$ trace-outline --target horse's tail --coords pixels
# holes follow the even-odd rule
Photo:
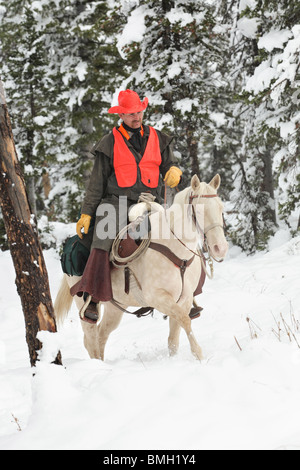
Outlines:
[[[61,285],[56,298],[55,300],[54,307],[55,317],[58,323],[62,324],[66,317],[71,307],[73,300],[73,298],[70,293],[70,288],[67,282],[67,278],[65,274],[64,276]]]

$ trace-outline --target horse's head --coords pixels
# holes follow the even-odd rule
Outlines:
[[[189,204],[192,205],[195,222],[203,236],[206,240],[212,256],[216,259],[222,259],[225,257],[228,250],[228,244],[225,237],[223,228],[224,224],[223,219],[223,205],[217,194],[221,181],[219,174],[217,174],[208,184],[200,181],[198,177],[194,175],[191,180],[191,189],[189,195]]]

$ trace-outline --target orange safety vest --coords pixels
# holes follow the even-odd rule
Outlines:
[[[138,166],[141,174],[141,180],[144,185],[150,188],[157,188],[159,181],[159,168],[162,160],[161,159],[159,140],[155,129],[149,126],[150,133],[145,151],[141,161],[137,164],[135,157],[126,144],[122,135],[116,128],[113,129],[114,141],[114,168],[118,185],[120,187],[133,187],[137,180]]]

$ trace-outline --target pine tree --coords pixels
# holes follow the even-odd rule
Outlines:
[[[149,96],[150,104],[145,117],[148,123],[175,136],[175,149],[178,161],[184,171],[183,185],[187,184],[192,172],[207,180],[217,172],[222,176],[221,196],[229,201],[226,207],[232,214],[230,221],[232,240],[250,252],[266,247],[270,236],[277,230],[277,214],[289,225],[292,233],[297,229],[300,185],[299,176],[299,40],[300,6],[295,0],[198,0],[114,0],[59,0],[44,2],[29,0],[0,0],[0,75],[4,82],[13,123],[14,136],[25,175],[33,211],[66,222],[76,220],[91,167],[90,151],[94,143],[112,128],[116,118],[106,112],[120,87],[134,88],[141,97]]]
[[[291,13],[291,2],[272,2],[258,1],[253,9],[247,8],[241,15],[241,20],[258,24],[255,36],[250,38],[253,49],[253,68],[244,83],[246,112],[244,113],[248,123],[244,137],[244,158],[241,153],[240,161],[243,177],[241,191],[249,201],[248,208],[245,212],[247,221],[240,233],[244,230],[251,220],[253,239],[252,249],[266,247],[269,236],[276,230],[276,211],[280,213],[288,223],[288,219],[299,203],[299,132],[297,127],[299,103],[297,98],[299,78],[299,25],[299,6]],[[241,208],[241,196],[237,201]],[[252,189],[247,192],[247,187]],[[279,203],[278,209],[275,202]],[[249,63],[249,53],[247,57]]]
[[[274,131],[266,128],[265,121],[267,110],[262,108],[259,102],[253,99],[245,89],[247,82],[263,59],[258,50],[257,41],[259,20],[256,13],[248,7],[244,12],[239,8],[248,2],[236,2],[231,4],[233,8],[231,18],[234,33],[232,35],[230,57],[231,74],[234,79],[234,99],[232,108],[233,124],[239,145],[232,148],[235,160],[234,169],[234,189],[230,196],[232,207],[236,217],[232,225],[231,237],[233,241],[249,252],[265,248],[269,238],[276,231],[276,218],[274,196],[274,186],[272,168],[272,164],[274,153]]]
[[[11,0],[5,4],[1,24],[0,38],[1,46],[1,76],[6,85],[7,99],[11,109],[14,133],[20,158],[26,175],[26,180],[32,211],[36,214],[36,206],[42,199],[42,191],[43,175],[51,157],[51,150],[56,137],[50,124],[55,113],[55,95],[51,78],[48,74],[46,52],[41,42],[42,34],[38,29],[35,15],[30,1]],[[45,111],[45,100],[52,104],[52,113]]]
[[[0,80],[0,203],[3,214],[10,250],[16,274],[16,284],[22,305],[26,329],[26,338],[28,345],[31,365],[35,366],[38,359],[38,352],[41,348],[41,344],[37,337],[38,331],[56,332],[56,324],[49,286],[48,276],[40,243],[37,234],[35,219],[31,211],[22,173],[15,149],[10,120],[2,84]],[[61,356],[59,352],[54,362],[61,365]]]
[[[273,20],[265,34],[261,36],[258,45],[260,49],[265,55],[265,59],[260,68],[255,73],[253,79],[258,78],[259,71],[263,68],[264,72],[270,74],[272,78],[270,83],[266,83],[258,90],[249,85],[249,89],[269,108],[269,114],[265,124],[276,133],[277,139],[273,167],[277,185],[278,211],[281,218],[290,226],[292,233],[299,228],[300,184],[300,152],[299,111],[300,95],[299,91],[300,69],[300,9],[299,2],[282,0],[278,2],[262,2],[259,6],[263,19],[268,18]]]
[[[25,170],[27,186],[31,196],[33,211],[36,204],[39,215],[43,213],[53,220],[73,221],[77,218],[92,162],[89,152],[97,140],[111,127],[112,117],[107,114],[115,87],[127,72],[115,46],[116,39],[115,32],[123,18],[115,13],[116,5],[110,10],[106,1],[59,0],[55,2],[43,2],[12,0],[2,10],[2,28],[0,33],[1,49],[1,63],[0,72],[6,88],[14,127],[14,133],[21,162]]]
[[[215,141],[216,131],[216,121],[224,120],[223,114],[219,111],[215,96],[222,95],[225,84],[218,69],[219,65],[223,60],[220,46],[224,38],[216,29],[215,7],[211,2],[201,1],[154,1],[148,0],[138,4],[134,11],[138,11],[145,24],[145,31],[140,50],[140,62],[128,85],[138,91],[142,95],[150,96],[150,105],[146,118],[157,127],[176,136],[175,148],[181,157],[181,164],[184,170],[184,183],[194,173],[203,178],[210,176],[216,166],[211,163],[217,155]]]
[[[54,3],[44,3],[40,13],[43,21],[47,23],[45,31],[46,39],[51,46],[52,54],[49,63],[49,67],[53,74],[58,78],[57,87],[60,91],[60,102],[65,118],[63,129],[64,135],[60,143],[61,153],[58,163],[53,169],[54,189],[50,195],[48,206],[53,206],[56,217],[63,221],[73,221],[77,219],[80,209],[82,198],[92,165],[92,157],[90,150],[98,139],[103,136],[111,126],[112,117],[106,113],[110,106],[114,88],[125,74],[122,59],[117,53],[115,44],[116,40],[114,32],[119,26],[120,17],[115,14],[115,6],[110,10],[107,1],[60,0]]]

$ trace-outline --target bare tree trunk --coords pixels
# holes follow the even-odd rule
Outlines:
[[[15,148],[8,111],[4,96],[4,92],[1,80],[0,81],[0,203],[11,254],[16,272],[16,285],[21,301],[25,319],[26,335],[31,365],[35,365],[38,358],[38,352],[42,346],[36,336],[38,331],[45,330],[51,332],[56,332],[56,326],[53,307],[50,292],[47,272],[41,247],[39,242],[35,219],[31,212],[24,181]],[[58,354],[54,363],[61,364],[60,352]]]
[[[264,163],[264,174],[262,190],[267,192],[270,196],[273,202],[274,200],[274,184],[273,180],[272,161],[271,157],[269,152],[266,151],[262,156],[262,159]],[[269,212],[270,218],[275,226],[277,226],[277,224],[275,208],[270,208],[268,212]],[[274,205],[275,207],[275,203],[274,201]]]
[[[191,169],[192,175],[196,174],[201,180],[200,172],[198,154],[198,144],[197,140],[194,135],[193,131],[192,131],[188,133],[187,144],[187,151],[190,157]]]

